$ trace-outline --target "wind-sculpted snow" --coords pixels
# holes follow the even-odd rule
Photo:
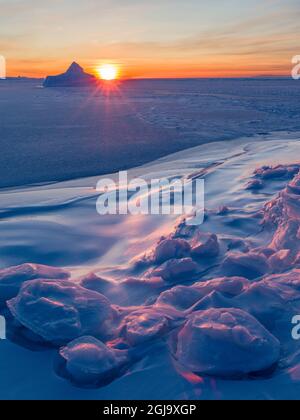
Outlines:
[[[300,183],[299,164],[268,166],[257,169],[250,178],[241,180],[240,186],[242,198],[233,203],[207,210],[205,226],[189,226],[183,219],[158,236],[141,252],[121,266],[110,268],[93,267],[94,271],[72,275],[72,282],[67,271],[50,267],[27,264],[0,271],[0,303],[6,302],[17,327],[26,331],[23,336],[29,341],[40,337],[46,347],[54,347],[59,356],[56,373],[74,384],[83,387],[119,386],[128,375],[150,371],[154,366],[159,372],[166,367],[193,388],[193,383],[204,384],[206,376],[225,379],[243,379],[242,385],[255,378],[257,383],[267,376],[272,383],[295,369],[299,362],[297,342],[291,338],[292,318],[300,313]],[[257,200],[256,205],[246,209],[237,207],[245,198]],[[153,360],[156,356],[161,358],[157,368]]]
[[[270,334],[257,320],[245,312],[237,309],[208,309],[210,310],[196,312],[191,315],[185,325],[179,332],[177,342],[176,357],[179,363],[186,369],[195,373],[206,374],[224,377],[242,376],[247,374],[266,370],[278,362],[280,354],[280,345],[277,339]]]
[[[290,268],[296,267],[299,263],[300,241],[300,174],[297,174],[294,178],[283,190],[277,197],[266,204],[263,210],[263,225],[267,230],[274,231],[272,237],[269,247],[273,252],[269,259],[270,266],[273,273],[278,273],[286,271]]]
[[[277,197],[266,204],[264,208],[264,224],[268,226],[275,226],[279,227],[280,225],[285,223],[299,221],[300,219],[300,173],[294,177],[294,178],[282,191]]]
[[[158,243],[155,248],[151,250],[134,263],[148,266],[146,265],[158,265],[155,270],[149,270],[150,275],[155,277],[160,277],[167,281],[181,277],[190,276],[197,272],[199,268],[197,264],[207,263],[207,259],[211,261],[219,256],[220,250],[220,246],[217,235],[201,231],[198,226],[188,226],[184,220],[176,227],[174,232],[170,234],[167,238],[162,238]]]
[[[288,327],[294,315],[300,314],[300,270],[292,270],[287,273],[267,276],[260,281],[252,284],[232,302],[232,306],[241,308],[254,316],[270,331],[277,337],[286,336],[289,331]],[[281,328],[285,325],[287,326],[287,330]]]
[[[17,296],[8,302],[8,306],[12,314],[21,324],[40,336],[46,341],[55,344],[65,344],[69,341],[84,335],[91,335],[101,338],[105,338],[113,334],[113,324],[114,320],[117,315],[107,299],[99,293],[88,290],[68,281],[62,280],[34,280],[25,283]]]

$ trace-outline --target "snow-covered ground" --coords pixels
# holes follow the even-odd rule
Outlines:
[[[295,124],[293,130],[213,142],[182,151],[130,170],[130,177],[142,176],[146,179],[180,176],[206,179],[206,216],[204,224],[197,228],[189,228],[175,216],[100,216],[96,211],[98,176],[48,184],[8,188],[0,190],[0,309],[0,313],[7,318],[8,340],[0,340],[0,399],[45,399],[246,399],[298,399],[300,390],[300,342],[292,338],[292,318],[300,313],[300,204],[300,185],[299,170],[300,132],[295,131],[296,121],[291,117]]]

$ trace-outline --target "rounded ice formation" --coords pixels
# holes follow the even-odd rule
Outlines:
[[[283,249],[273,254],[269,259],[269,264],[271,268],[273,273],[279,273],[283,272],[292,266],[292,261],[293,263],[294,257],[292,251],[288,249]]]
[[[80,279],[80,285],[85,288],[99,293],[104,293],[111,287],[111,283],[110,281],[103,278],[94,273],[90,273]]]
[[[192,251],[193,256],[200,258],[202,257],[207,258],[213,258],[219,256],[220,248],[218,240],[217,235],[208,233],[199,232],[191,241]]]
[[[235,305],[253,315],[263,325],[277,337],[281,339],[283,334],[286,343],[286,327],[282,328],[284,325],[288,325],[293,316],[300,313],[300,270],[294,270],[284,274],[278,274],[264,277],[264,279],[258,282],[252,283],[249,288],[235,299]]]
[[[160,314],[150,310],[140,310],[132,313],[125,318],[123,322],[123,332],[126,340],[130,345],[135,346],[143,343],[147,341],[155,339],[163,335],[167,331],[168,325],[168,321],[166,317]]]
[[[250,181],[249,182],[246,187],[247,190],[257,191],[263,189],[264,187],[264,185],[262,181],[258,179],[254,179]]]
[[[186,280],[189,276],[193,276],[198,270],[198,265],[190,258],[184,258],[182,259],[173,259],[166,262],[152,271],[151,274],[152,277],[160,277],[164,280],[168,282],[180,279],[181,280]]]
[[[255,172],[256,177],[266,180],[270,180],[275,179],[283,180],[288,179],[294,176],[298,173],[300,168],[299,165],[295,165],[291,164],[293,165],[278,165],[273,167],[267,166],[263,166],[262,168],[258,168]]]
[[[222,265],[222,271],[225,275],[230,276],[241,276],[251,280],[258,278],[266,274],[270,269],[267,258],[263,254],[259,254],[251,252],[245,254],[238,252],[232,252],[227,255]]]
[[[178,338],[176,356],[179,362],[184,368],[196,373],[212,375],[223,377],[237,377],[252,373],[257,373],[268,369],[275,365],[279,360],[280,354],[280,342],[268,332],[257,320],[247,313],[237,309],[211,309],[204,311],[194,312],[179,333]]]
[[[66,271],[62,269],[53,267],[35,264],[25,264],[16,266],[1,270],[0,271],[0,305],[5,303],[8,300],[16,296],[24,282],[40,278],[49,279],[66,279],[70,277],[70,274]]]
[[[102,295],[96,292],[88,290],[80,286],[65,280],[60,281],[54,280],[34,280],[25,283],[22,287],[17,297],[7,302],[8,306],[12,314],[21,324],[40,336],[46,341],[55,344],[64,344],[82,335],[91,335],[102,339],[110,335],[113,329],[112,325],[116,312],[111,306],[108,300]]]
[[[186,240],[182,239],[163,239],[157,246],[155,250],[154,257],[155,262],[159,264],[163,263],[168,260],[173,259],[178,259],[183,258],[189,256],[190,252],[190,245]]]
[[[121,374],[122,369],[126,364],[128,359],[126,351],[117,350],[109,348],[105,344],[93,337],[85,336],[75,340],[70,343],[65,347],[61,348],[59,353],[66,365],[62,368],[66,371],[61,373],[73,382],[82,386],[99,386],[107,384]]]
[[[280,228],[282,227],[280,225],[288,224],[287,225],[291,222],[291,226],[288,226],[288,229],[293,230],[295,227],[295,222],[299,220],[299,203],[300,201],[299,192],[300,174],[298,174],[286,188],[280,192],[276,198],[272,200],[265,204],[263,212],[264,216],[263,224],[267,226],[276,226]],[[275,238],[277,235],[275,233]]]

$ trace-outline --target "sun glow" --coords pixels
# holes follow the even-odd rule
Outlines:
[[[112,64],[105,64],[103,65],[102,65],[97,68],[97,72],[100,78],[103,80],[109,81],[117,79],[119,71],[117,66]]]

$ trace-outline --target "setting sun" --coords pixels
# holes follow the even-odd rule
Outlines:
[[[105,80],[109,81],[114,80],[118,78],[118,70],[117,66],[110,64],[105,64],[98,67],[97,72],[99,76],[102,80]]]

